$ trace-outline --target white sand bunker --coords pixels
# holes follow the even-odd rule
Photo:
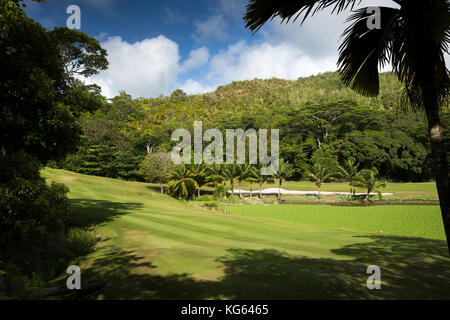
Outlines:
[[[261,190],[262,195],[278,195],[279,192],[282,195],[312,195],[317,196],[319,192],[317,191],[304,191],[290,190],[286,190],[282,188],[269,188]],[[323,195],[349,195],[349,192],[331,192],[321,191],[320,194]],[[233,194],[239,194],[239,192],[242,194],[250,194],[250,191],[241,189],[235,189]],[[259,194],[259,190],[254,190],[252,193],[255,195]],[[389,195],[393,195],[393,193],[382,193],[383,196]],[[353,195],[366,195],[366,193],[356,193]],[[371,195],[379,195],[376,193],[371,193]],[[229,193],[233,193],[230,189]]]

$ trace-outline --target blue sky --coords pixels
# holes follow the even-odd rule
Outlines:
[[[118,94],[119,90],[124,90],[136,97],[154,97],[162,94],[167,95],[179,87],[190,94],[212,91],[220,85],[239,80],[274,77],[291,79],[336,69],[339,37],[345,26],[344,21],[349,13],[345,12],[337,16],[325,12],[310,19],[302,26],[295,24],[280,24],[278,19],[268,23],[254,36],[245,28],[242,18],[248,0],[176,0],[154,1],[122,0],[47,0],[47,4],[29,2],[25,10],[28,15],[39,22],[46,28],[51,29],[55,26],[65,26],[68,15],[66,11],[69,5],[78,5],[81,10],[81,31],[97,38],[109,53],[110,66],[108,70],[86,80],[89,83],[98,83],[102,88],[103,94],[110,98]],[[393,6],[391,0],[381,1],[384,5]],[[370,1],[363,1],[362,5],[371,5]]]

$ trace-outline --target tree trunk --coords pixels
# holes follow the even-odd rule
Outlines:
[[[232,195],[234,195],[234,181],[232,178],[230,181],[232,191]]]
[[[201,191],[200,187],[198,187],[197,192],[197,196],[200,197],[201,195]]]
[[[434,162],[434,170],[436,179],[436,183],[440,204],[442,217],[450,255],[450,179],[450,175],[447,158],[443,133],[443,129],[440,121],[439,112],[437,107],[433,107],[432,110],[426,109],[431,147],[431,151]]]
[[[367,202],[369,198],[370,194],[372,190],[368,189],[367,193],[364,199],[363,198],[363,202]]]
[[[241,189],[241,181],[238,181],[239,193],[239,198],[242,198]]]
[[[317,185],[318,189],[318,199],[321,199],[321,185],[319,184]]]
[[[146,147],[147,155],[150,155],[152,152],[152,148],[151,144],[148,143],[144,146]]]
[[[252,186],[253,182],[251,180],[250,182],[250,197],[253,197]]]
[[[164,191],[162,182],[160,182],[160,190],[161,194],[164,194]]]
[[[66,287],[68,286],[54,287],[40,289],[34,292],[33,295],[34,298],[45,298],[54,296],[58,296],[75,293],[78,294],[86,294],[94,292],[99,290],[106,286],[106,283],[102,280],[98,280],[96,281],[86,282],[81,285],[81,289],[77,290],[71,290]]]
[[[352,185],[350,188],[349,199],[349,201],[352,201]]]
[[[259,187],[259,198],[262,199],[262,186],[263,182],[261,181],[260,180]]]
[[[281,198],[280,192],[281,188],[279,186],[278,191],[277,201],[280,202]]]

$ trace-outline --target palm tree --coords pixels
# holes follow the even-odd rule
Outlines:
[[[205,174],[207,175],[206,182],[205,184],[214,187],[214,196],[219,197],[223,197],[221,196],[227,197],[228,189],[225,184],[225,178],[222,173],[222,171],[223,165],[214,164],[212,165],[206,165],[205,170]]]
[[[329,171],[328,169],[320,164],[317,164],[312,167],[312,171],[308,171],[307,170],[306,175],[309,180],[314,182],[318,189],[318,199],[321,199],[321,187],[322,183],[328,182],[333,180],[334,178],[334,174],[330,172]]]
[[[224,179],[229,181],[231,187],[232,193],[234,196],[234,190],[235,180],[239,177],[240,173],[239,165],[235,164],[225,164],[227,165],[223,165],[221,169],[220,174]]]
[[[381,197],[381,193],[378,189],[386,187],[386,185],[387,184],[378,182],[376,178],[378,173],[376,169],[365,169],[360,172],[357,183],[354,184],[355,187],[363,188],[367,188],[367,193],[364,199],[363,198],[363,202],[367,202],[368,198],[369,200],[370,193],[375,192],[377,192],[380,197]]]
[[[201,193],[201,187],[207,183],[206,170],[206,166],[205,166],[201,164],[193,164],[189,166],[189,170],[193,179],[196,181],[197,185],[197,197],[200,197]]]
[[[259,181],[258,172],[256,171],[260,170],[258,168],[254,166],[250,166],[249,173],[246,179],[250,184],[250,197],[253,197],[253,183]]]
[[[351,202],[352,198],[353,186],[355,182],[357,182],[359,175],[359,173],[358,168],[359,164],[354,162],[356,161],[352,159],[348,159],[345,164],[345,166],[338,166],[339,174],[341,176],[348,182],[349,182],[350,188],[349,199]]]
[[[377,96],[379,91],[378,65],[384,66],[391,61],[393,71],[405,87],[405,95],[410,105],[426,114],[432,154],[434,161],[434,169],[442,216],[450,254],[450,175],[440,115],[440,111],[444,105],[448,104],[450,83],[449,72],[445,65],[444,54],[449,52],[450,32],[449,28],[450,14],[450,4],[448,0],[393,0],[400,8],[380,7],[381,24],[377,28],[369,29],[367,22],[372,13],[366,8],[359,9],[349,17],[348,22],[353,22],[343,33],[344,40],[339,48],[338,70],[344,83],[352,86],[355,91],[368,96]],[[353,9],[361,0],[250,0],[244,18],[247,28],[255,32],[268,20],[278,16],[284,21],[296,20],[300,14],[304,13],[301,23],[309,16],[330,7],[337,13],[349,8]]]
[[[183,163],[174,167],[168,174],[168,178],[169,182],[167,188],[170,194],[174,195],[172,196],[178,195],[179,198],[187,198],[194,194],[197,187],[197,182],[193,179],[190,171]]]
[[[222,174],[222,165],[214,164],[212,165],[206,165],[205,168],[205,173],[207,176],[206,183],[207,185],[216,186],[223,183],[225,179]]]
[[[237,176],[239,191],[239,197],[242,198],[241,189],[241,185],[242,181],[246,180],[251,174],[251,165],[249,164],[243,164],[241,165],[237,165],[238,171],[238,176]]]
[[[262,187],[264,183],[273,183],[274,181],[273,177],[270,175],[265,175],[261,174],[261,170],[259,169],[258,168],[255,172],[259,183],[259,197],[261,200],[262,196]]]
[[[291,166],[287,160],[286,163],[282,157],[279,161],[279,167],[278,171],[274,173],[273,178],[279,182],[278,194],[277,198],[279,202],[281,199],[280,189],[281,189],[283,179],[285,180],[291,173]]]

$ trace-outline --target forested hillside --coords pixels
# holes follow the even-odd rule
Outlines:
[[[383,178],[394,181],[426,181],[433,178],[426,122],[415,112],[411,112],[401,102],[402,88],[395,76],[389,73],[382,74],[380,78],[380,95],[375,98],[362,97],[343,84],[336,73],[326,73],[293,81],[278,79],[256,80],[235,82],[220,87],[214,92],[197,95],[186,95],[182,90],[176,90],[169,96],[146,99],[142,98],[134,99],[124,92],[109,101],[104,100],[101,108],[94,113],[85,113],[80,119],[84,133],[83,144],[77,153],[70,155],[65,160],[51,165],[81,173],[134,180],[142,180],[139,171],[139,164],[150,151],[170,151],[175,143],[169,140],[174,129],[185,128],[192,132],[194,120],[203,120],[203,131],[209,128],[280,129],[280,147],[281,157],[293,164],[292,180],[302,179],[302,175],[312,163],[320,163],[332,169],[348,158],[354,158],[362,168],[376,167]],[[443,126],[448,131],[450,119],[447,106],[442,115]]]

